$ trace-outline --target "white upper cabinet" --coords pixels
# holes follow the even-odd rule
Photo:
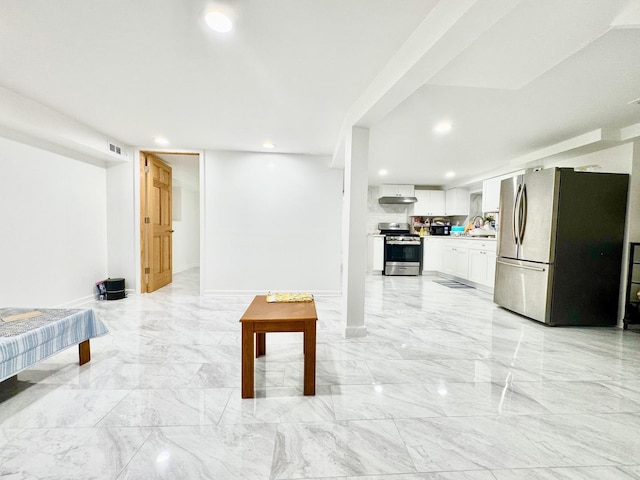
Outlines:
[[[483,181],[482,208],[482,212],[499,212],[500,188],[502,177],[495,177]]]
[[[414,216],[441,216],[445,215],[445,192],[441,190],[415,190],[415,197],[417,198],[417,202],[414,206]]]
[[[470,207],[470,194],[468,188],[455,188],[446,191],[445,206],[446,210],[444,214],[448,216],[457,215],[462,215],[466,216],[469,215]]]
[[[402,197],[414,197],[414,185],[384,184],[380,186],[379,193],[379,197],[395,197],[393,196]]]
[[[516,176],[524,172],[522,171],[518,171],[512,173],[487,179],[483,181],[482,210],[484,212],[499,212],[500,190],[502,180]]]

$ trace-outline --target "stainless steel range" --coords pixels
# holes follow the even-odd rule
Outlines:
[[[420,275],[422,271],[423,248],[419,235],[410,233],[410,225],[407,223],[379,223],[378,228],[385,237],[384,248],[384,264],[383,275]]]

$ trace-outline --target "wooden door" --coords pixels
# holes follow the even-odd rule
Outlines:
[[[142,292],[152,292],[170,283],[172,278],[172,168],[154,154],[142,152],[141,157],[141,165],[142,193],[141,204],[142,211],[141,220],[141,234],[142,286]]]

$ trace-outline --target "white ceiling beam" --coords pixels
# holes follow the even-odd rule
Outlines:
[[[623,128],[620,131],[620,140],[624,142],[634,140],[640,137],[640,122]]]
[[[126,162],[130,148],[122,143],[75,120],[53,109],[1,86],[0,87],[0,134],[8,138],[71,157],[84,162],[102,166]],[[120,146],[122,155],[110,154],[109,147],[110,142]]]
[[[636,0],[630,0],[626,6],[614,20],[611,25],[612,28],[640,28],[640,2]]]
[[[493,0],[489,2],[476,0],[446,0],[438,3],[347,112],[334,151],[332,166],[341,168],[344,164],[344,155],[340,155],[341,149],[346,132],[354,125],[369,126],[389,113],[456,57],[499,20],[519,4],[521,0]]]

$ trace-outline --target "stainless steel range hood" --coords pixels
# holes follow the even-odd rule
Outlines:
[[[393,196],[384,196],[378,198],[379,204],[412,204],[417,202],[417,197]]]

